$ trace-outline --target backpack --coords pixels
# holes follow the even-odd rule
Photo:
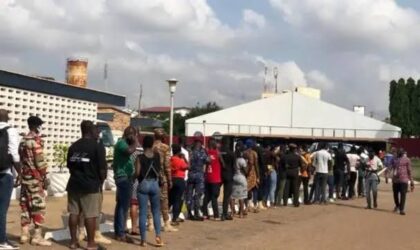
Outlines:
[[[9,153],[9,148],[8,146],[9,142],[9,138],[7,130],[10,128],[8,127],[4,127],[6,128],[0,129],[0,171],[6,170],[12,167],[12,163],[13,163],[12,157]]]

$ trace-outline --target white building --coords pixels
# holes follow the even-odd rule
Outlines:
[[[80,124],[82,120],[89,120],[96,121],[97,117],[97,109],[98,103],[104,103],[112,105],[125,106],[125,99],[124,97],[83,88],[35,77],[0,70],[0,108],[10,111],[10,123],[22,134],[28,133],[27,118],[32,115],[40,117],[44,122],[42,135],[45,135],[45,152],[47,156],[47,162],[51,165],[53,162],[53,147],[57,144],[70,144],[81,137],[80,128]]]
[[[261,99],[212,113],[190,119],[186,121],[186,136],[193,136],[195,132],[199,131],[208,136],[218,132],[224,135],[239,136],[271,137],[288,138],[317,139],[322,139],[335,140],[333,139],[382,141],[389,138],[401,137],[401,129],[397,127],[356,113],[329,103],[294,92],[287,92],[269,98]]]

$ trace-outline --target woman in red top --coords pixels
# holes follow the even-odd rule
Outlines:
[[[209,147],[208,154],[210,158],[210,163],[211,164],[207,165],[205,176],[205,195],[203,203],[203,213],[204,217],[208,218],[208,204],[211,200],[213,210],[214,218],[217,219],[219,218],[218,203],[218,199],[220,192],[221,182],[222,184],[221,173],[222,165],[220,157],[220,153],[217,148],[217,144],[215,140],[211,140],[209,143]]]
[[[171,158],[171,168],[172,182],[173,184],[169,196],[169,202],[170,208],[172,205],[172,210],[173,214],[172,219],[172,226],[179,226],[178,218],[180,214],[182,207],[182,197],[185,191],[186,186],[185,179],[185,174],[188,169],[188,163],[184,156],[181,152],[181,148],[180,145],[174,144],[172,146],[173,155]]]

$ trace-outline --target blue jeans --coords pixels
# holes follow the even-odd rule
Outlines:
[[[150,201],[153,220],[156,237],[160,237],[161,232],[160,205],[160,190],[158,180],[150,179],[146,179],[139,183],[137,192],[137,196],[139,204],[139,224],[140,230],[141,240],[146,241],[146,224],[148,209],[148,202]]]
[[[1,189],[0,196],[0,243],[4,243],[7,241],[6,230],[7,214],[10,203],[11,196],[13,189],[13,176],[8,174],[0,174],[0,191]]]
[[[368,174],[365,181],[367,204],[369,208],[371,208],[372,202],[371,200],[373,195],[373,201],[375,209],[377,206],[378,181],[378,177],[376,174],[372,173],[370,174]]]
[[[275,203],[276,190],[277,186],[277,175],[276,171],[272,170],[269,176],[269,190],[267,200],[269,200],[272,207]]]
[[[132,182],[129,178],[125,177],[118,177],[115,181],[117,187],[116,198],[116,205],[114,215],[114,230],[115,236],[120,237],[125,237],[125,231],[128,211],[132,192]]]

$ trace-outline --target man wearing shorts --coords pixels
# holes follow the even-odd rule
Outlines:
[[[107,169],[105,149],[102,144],[98,144],[95,138],[96,128],[92,121],[83,121],[81,125],[82,138],[75,142],[69,149],[68,154],[67,165],[70,171],[70,178],[67,186],[68,198],[68,211],[70,214],[69,223],[71,238],[70,249],[76,249],[80,247],[77,236],[77,230],[79,215],[82,214],[85,220],[86,232],[87,230],[88,249],[97,249],[95,241],[96,220],[101,211],[102,198],[102,191],[101,193],[102,184],[106,177]]]

